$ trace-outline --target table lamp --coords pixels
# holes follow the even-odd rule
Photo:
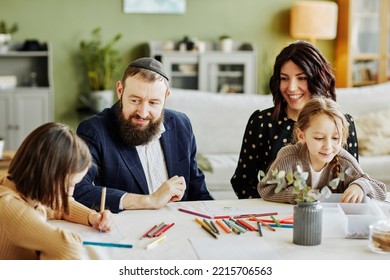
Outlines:
[[[290,26],[290,33],[293,38],[304,39],[309,39],[311,43],[315,45],[317,39],[335,39],[337,32],[338,5],[334,2],[326,1],[298,1],[293,4],[291,11]]]

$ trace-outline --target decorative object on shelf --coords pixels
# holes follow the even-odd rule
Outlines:
[[[39,40],[33,39],[27,39],[29,40],[25,40],[21,48],[20,47],[20,51],[46,51],[48,50],[47,43],[40,43]]]
[[[4,21],[0,21],[0,53],[5,52],[7,52],[9,49],[10,42],[12,37],[12,34],[18,31],[18,26],[16,23],[10,26]]]
[[[228,35],[223,35],[219,37],[220,46],[222,51],[225,52],[231,52],[233,49],[233,44],[234,42],[232,38]]]
[[[180,41],[178,43],[178,47],[179,51],[185,52],[186,51],[193,51],[195,48],[195,44],[194,40],[191,39],[187,36],[183,36],[185,37]]]
[[[245,50],[240,49],[244,44],[238,41],[234,41],[233,52],[221,53],[219,41],[202,41],[188,36],[187,40],[191,40],[195,43],[191,52],[187,50],[187,46],[182,39],[175,41],[175,48],[172,52],[165,49],[165,41],[149,41],[147,47],[147,55],[161,61],[166,69],[172,87],[177,88],[202,90],[214,92],[225,92],[241,94],[253,94],[257,92],[257,64],[256,49],[253,44],[245,43]],[[182,42],[182,52],[179,48],[179,42]]]
[[[102,108],[109,107],[113,104],[113,84],[115,76],[118,74],[120,63],[120,58],[119,51],[115,48],[115,44],[121,39],[122,35],[119,33],[114,36],[110,41],[103,45],[101,38],[101,28],[99,27],[92,30],[92,38],[89,42],[84,40],[80,42],[80,56],[83,67],[85,71],[85,76],[88,81],[90,91],[87,98],[84,97],[80,99],[95,112],[101,111]]]
[[[15,75],[8,75],[6,76],[0,76],[0,90],[8,89],[12,89],[16,87],[17,83],[17,76]]]
[[[296,1],[293,5],[291,10],[290,25],[290,33],[293,38],[302,39],[309,39],[311,43],[315,45],[317,39],[335,39],[337,33],[338,7],[335,2],[325,1]]]
[[[297,205],[294,206],[294,218],[293,239],[293,243],[300,245],[313,246],[321,243],[322,233],[322,207],[318,202],[331,196],[331,192],[328,186],[324,186],[321,190],[315,189],[307,185],[307,181],[309,173],[303,171],[301,166],[297,165],[295,172],[286,173],[285,171],[273,170],[271,179],[266,182],[270,184],[278,184],[274,192],[277,193],[289,186],[293,186],[293,192]],[[348,169],[344,172],[340,172],[337,178],[331,180],[328,184],[332,189],[336,189],[340,182],[344,180],[346,174],[350,174],[350,170]],[[264,172],[260,170],[260,176],[261,178],[265,176]]]

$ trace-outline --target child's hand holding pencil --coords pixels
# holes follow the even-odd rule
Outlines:
[[[99,213],[93,211],[89,213],[88,220],[89,224],[93,227],[99,229],[100,233],[101,231],[105,232],[109,231],[111,229],[113,221],[112,220],[112,215],[111,211],[107,210],[104,210],[105,206],[106,194],[106,187],[103,187],[102,189],[101,202],[100,209]]]

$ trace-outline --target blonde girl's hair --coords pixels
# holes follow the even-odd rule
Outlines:
[[[348,131],[349,124],[345,116],[342,112],[339,106],[336,102],[331,99],[322,97],[313,97],[307,102],[299,114],[298,118],[295,124],[294,135],[294,140],[297,141],[297,130],[305,131],[310,125],[311,118],[317,115],[324,114],[331,118],[334,122],[339,133],[340,137],[341,144],[344,148],[347,144],[347,140],[349,133],[349,129]]]
[[[82,139],[78,136],[64,124],[51,122],[43,125],[37,128],[27,136],[18,149],[9,167],[9,177],[15,184],[18,191],[26,197],[39,202],[57,211],[69,214],[68,193],[70,181],[70,176],[81,172],[90,166],[92,161],[90,152],[88,147]]]
[[[301,131],[305,131],[310,125],[311,118],[314,116],[324,114],[330,117],[334,122],[338,130],[340,136],[341,145],[345,147],[347,143],[347,138],[349,134],[349,124],[345,116],[342,112],[339,106],[336,102],[331,99],[323,97],[314,97],[307,102],[304,107],[299,114],[297,121],[295,124],[294,135],[294,140],[297,141],[297,133],[298,127]],[[338,177],[341,171],[341,166],[339,162],[339,158],[337,154],[330,163],[331,167],[332,177],[334,178]],[[343,192],[344,188],[342,181],[335,191],[332,188],[332,192],[336,192],[338,193]]]

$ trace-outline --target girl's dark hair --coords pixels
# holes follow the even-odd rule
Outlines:
[[[312,96],[323,96],[327,98],[330,98],[336,101],[335,80],[330,63],[326,60],[318,49],[307,41],[297,41],[285,47],[275,59],[273,74],[270,79],[270,90],[273,96],[273,100],[275,108],[272,117],[275,121],[278,118],[283,106],[283,97],[280,91],[280,74],[282,66],[288,61],[290,60],[305,72],[307,76],[308,89]]]
[[[65,125],[60,123],[50,122],[39,127],[29,134],[19,147],[10,165],[9,170],[10,178],[15,184],[18,191],[26,197],[39,202],[57,211],[69,213],[68,198],[68,190],[72,175],[83,171],[91,165],[91,155],[88,147],[83,140],[79,137]]]

